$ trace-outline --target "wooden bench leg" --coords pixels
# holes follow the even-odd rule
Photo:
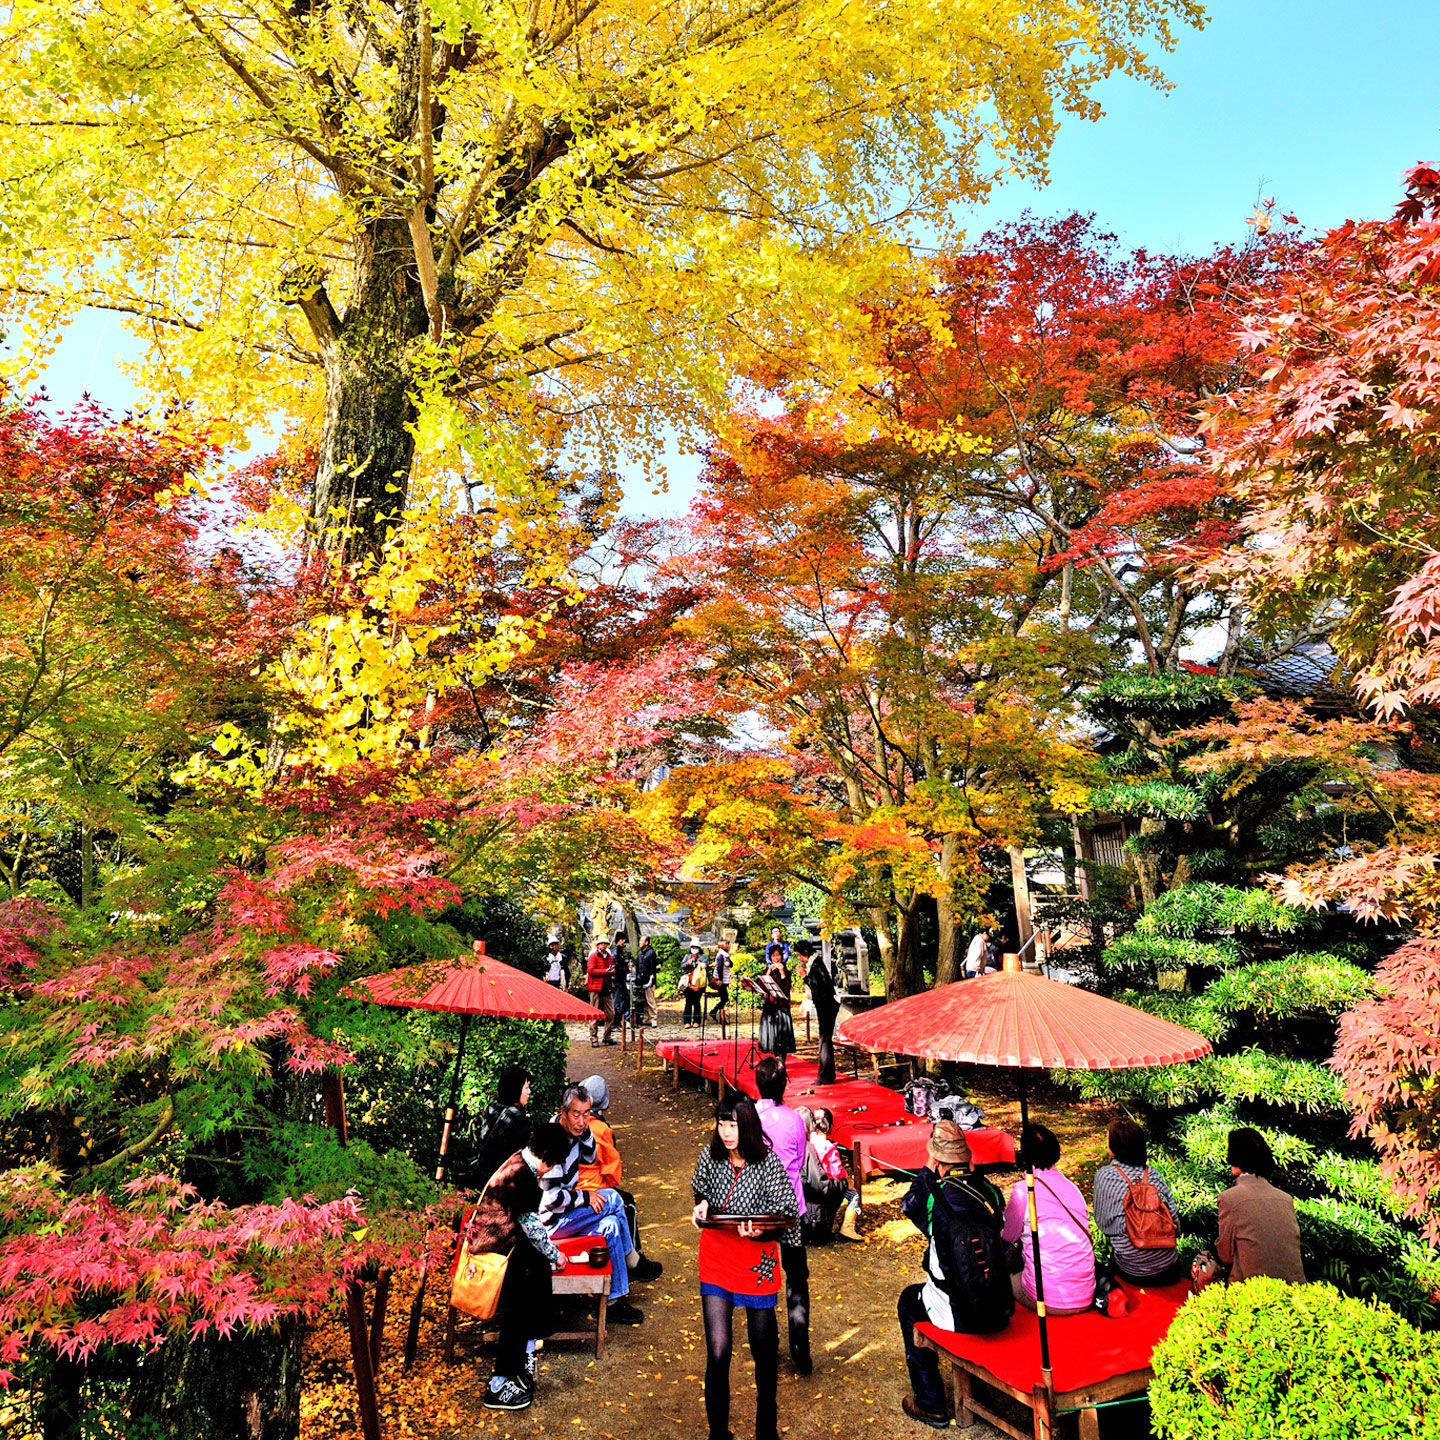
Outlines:
[[[1052,1393],[1042,1384],[1034,1386],[1033,1396],[1034,1440],[1055,1440],[1055,1432]]]
[[[1098,1410],[1094,1407],[1086,1407],[1079,1412],[1079,1434],[1080,1440],[1099,1440]]]
[[[603,1290],[597,1297],[598,1311],[596,1342],[596,1355],[597,1359],[603,1358],[605,1350],[607,1317],[608,1294]]]
[[[448,1366],[454,1364],[454,1355],[456,1331],[456,1311],[453,1306],[447,1308],[443,1347],[443,1361]]]
[[[952,1368],[952,1382],[955,1417],[955,1423],[958,1428],[965,1428],[975,1423],[975,1416],[970,1406],[972,1391],[972,1378],[970,1372],[957,1363]]]

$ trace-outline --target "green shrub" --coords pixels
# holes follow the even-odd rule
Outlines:
[[[1198,1060],[1175,1065],[1107,1071],[1052,1071],[1054,1083],[1073,1086],[1083,1099],[1116,1103],[1135,1102],[1154,1110],[1192,1105],[1209,1098],[1258,1102],[1312,1113],[1343,1110],[1343,1091],[1338,1075],[1313,1062],[1272,1055],[1256,1047],[1231,1054],[1205,1056]]]
[[[1126,990],[1116,993],[1112,998],[1150,1014],[1192,1030],[1213,1042],[1223,1039],[1231,1024],[1226,1017],[1216,1014],[1205,1002],[1204,998],[1163,992]]]
[[[1149,1390],[1154,1432],[1163,1440],[1394,1440],[1400,1437],[1440,1437],[1440,1363],[1431,1340],[1387,1308],[1352,1299],[1323,1284],[1293,1286],[1269,1279],[1255,1279],[1236,1286],[1215,1286],[1187,1302],[1154,1354],[1155,1377]]]
[[[268,1203],[278,1203],[293,1196],[309,1194],[321,1201],[337,1200],[353,1189],[360,1194],[370,1214],[396,1207],[421,1208],[435,1198],[432,1177],[411,1157],[394,1150],[381,1154],[363,1141],[352,1137],[348,1146],[342,1147],[334,1130],[305,1122],[283,1122],[268,1132],[261,1143],[248,1145],[242,1155],[242,1170]]]
[[[1323,952],[1297,952],[1276,960],[1248,965],[1218,979],[1205,990],[1205,1003],[1220,1014],[1249,1013],[1275,1019],[1311,1012],[1329,1015],[1340,1015],[1373,993],[1373,980],[1366,971],[1342,958]]]
[[[1191,821],[1202,819],[1206,812],[1201,797],[1194,788],[1161,779],[1143,779],[1126,783],[1104,786],[1092,792],[1089,803],[1094,810],[1127,815],[1149,816],[1172,820]],[[1125,848],[1129,853],[1144,852],[1143,838],[1137,836],[1126,842]]]
[[[654,935],[651,943],[656,952],[658,960],[656,991],[659,998],[673,997],[678,989],[681,959],[684,952],[679,942],[669,935]]]
[[[1182,886],[1162,894],[1153,901],[1137,925],[1137,932],[1182,939],[1234,930],[1269,935],[1289,934],[1307,923],[1308,917],[1301,910],[1278,901],[1268,890],[1222,885],[1211,882],[1201,882]]]
[[[1258,694],[1258,686],[1245,679],[1176,672],[1154,675],[1144,672],[1124,672],[1107,678],[1087,694],[1084,707],[1093,717],[1107,723],[1122,722],[1136,716],[1178,727],[1198,723],[1203,717],[1224,715],[1234,704]]]
[[[1226,969],[1238,963],[1240,955],[1231,942],[1206,942],[1137,931],[1121,936],[1106,946],[1101,960],[1105,971],[1147,976],[1161,971],[1194,967]]]

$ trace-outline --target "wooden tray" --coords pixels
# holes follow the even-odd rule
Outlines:
[[[702,1224],[702,1228],[728,1229],[738,1231],[742,1225],[749,1223],[759,1225],[761,1234],[754,1238],[763,1239],[776,1238],[797,1223],[796,1219],[782,1215],[748,1215],[710,1214]]]

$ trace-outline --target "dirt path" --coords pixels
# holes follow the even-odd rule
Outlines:
[[[685,1085],[677,1093],[651,1056],[637,1077],[632,1053],[622,1058],[618,1047],[592,1049],[583,1031],[572,1030],[570,1070],[577,1079],[597,1072],[607,1079],[626,1186],[636,1195],[644,1252],[666,1266],[662,1278],[631,1293],[647,1317],[643,1326],[611,1329],[604,1359],[572,1343],[542,1351],[535,1406],[517,1414],[487,1412],[480,1402],[493,1365],[490,1352],[461,1337],[454,1368],[445,1368],[439,1352],[445,1297],[432,1287],[416,1375],[401,1377],[398,1357],[410,1297],[396,1295],[379,1381],[386,1440],[402,1437],[543,1436],[645,1437],[676,1432],[687,1437],[705,1434],[702,1387],[704,1362],[689,1181],[697,1153],[710,1134],[713,1099]],[[802,1379],[789,1365],[783,1334],[779,1403],[781,1432],[794,1440],[839,1436],[881,1440],[917,1440],[930,1432],[905,1417],[898,1407],[909,1388],[894,1309],[900,1289],[920,1279],[921,1240],[897,1210],[901,1187],[884,1182],[866,1186],[863,1246],[837,1244],[810,1250],[814,1373]],[[336,1440],[356,1434],[347,1345],[337,1323],[317,1330],[307,1353],[303,1440]],[[1104,1116],[1088,1106],[1032,1106],[1066,1144],[1066,1169],[1086,1190],[1103,1150]],[[753,1434],[753,1376],[739,1323],[732,1380],[732,1425],[739,1440]],[[1018,1104],[987,1089],[976,1093],[993,1123],[1018,1128]],[[990,1440],[1000,1432],[980,1423],[965,1432],[967,1440]],[[687,1033],[662,1023],[661,1035]]]

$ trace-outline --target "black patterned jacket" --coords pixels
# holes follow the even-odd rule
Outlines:
[[[728,1157],[719,1161],[712,1159],[708,1146],[699,1155],[692,1180],[692,1191],[696,1202],[706,1200],[712,1212],[739,1215],[781,1215],[794,1218],[795,1222],[779,1239],[782,1245],[799,1246],[803,1243],[800,1229],[795,1188],[782,1163],[774,1153],[768,1151],[762,1161],[745,1163],[737,1178]]]

